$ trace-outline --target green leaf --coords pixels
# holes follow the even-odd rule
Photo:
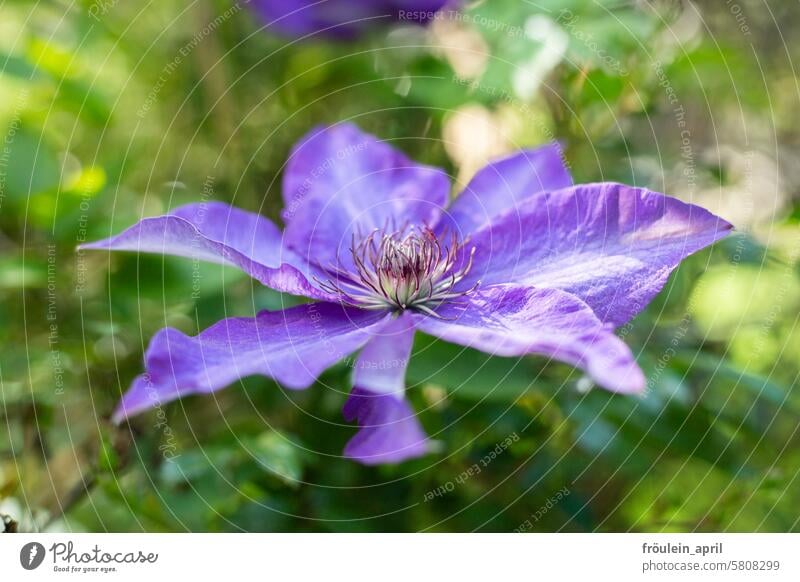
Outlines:
[[[303,450],[295,437],[289,437],[273,431],[268,431],[245,443],[245,448],[258,466],[279,478],[284,483],[295,488],[299,487],[303,471],[304,459]]]
[[[49,148],[47,143],[37,135],[12,123],[6,130],[4,147],[8,148],[4,164],[7,174],[5,178],[5,191],[9,197],[19,199],[42,192],[56,189],[60,181],[60,165],[55,155]]]
[[[505,358],[493,357],[478,351],[448,343],[418,334],[408,372],[409,383],[424,384],[429,383],[444,386],[452,397],[464,399],[508,402],[517,400],[536,385],[543,385],[548,382],[523,358]]]

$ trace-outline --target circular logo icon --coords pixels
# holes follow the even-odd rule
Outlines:
[[[40,566],[45,557],[45,549],[43,545],[37,542],[30,542],[25,544],[20,551],[20,562],[23,568],[27,570],[33,570]]]

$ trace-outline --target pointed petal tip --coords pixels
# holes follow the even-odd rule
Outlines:
[[[716,231],[721,234],[720,239],[723,238],[732,232],[736,230],[735,226],[724,218],[719,215],[712,212],[704,207],[689,203],[685,203],[689,206],[700,209],[706,213],[710,219],[715,220],[714,226]]]
[[[97,241],[89,242],[80,244],[76,246],[76,250],[97,250],[102,249],[107,247],[106,243],[108,239],[105,239]]]
[[[623,393],[632,395],[637,396],[642,396],[646,394],[647,382],[645,376],[640,372],[639,376],[632,381],[626,390],[622,391]]]
[[[627,350],[627,346],[621,345],[630,355],[630,361],[626,363],[622,363],[622,367],[614,371],[610,371],[604,367],[602,370],[594,369],[593,365],[589,370],[591,379],[599,386],[608,390],[619,394],[635,396],[644,394],[646,392],[647,380],[643,372],[639,366],[632,358],[632,354]]]
[[[147,382],[143,374],[134,379],[129,389],[125,392],[115,408],[111,416],[111,421],[114,425],[119,426],[134,416],[141,413],[150,408],[160,405],[160,401],[154,398],[155,393],[151,387],[151,393],[148,393]]]
[[[110,420],[115,426],[119,426],[129,421],[132,417],[140,414],[152,408],[157,408],[161,406],[161,402],[154,394],[143,394],[141,388],[142,381],[138,377],[129,389],[123,396],[118,403],[113,412]]]
[[[344,457],[365,465],[396,464],[425,455],[431,450],[430,441],[408,401],[395,395],[375,393],[355,386],[343,410],[343,414],[348,421],[357,421],[360,430],[347,442],[343,453]]]
[[[114,410],[112,414],[110,419],[112,424],[118,427],[124,423],[127,419],[127,415],[125,410],[121,402]]]

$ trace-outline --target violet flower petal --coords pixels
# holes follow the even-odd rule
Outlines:
[[[402,397],[405,391],[405,375],[411,352],[415,330],[410,313],[405,313],[393,319],[382,327],[366,345],[360,353],[354,370],[353,384],[373,393],[391,395],[397,397]]]
[[[672,270],[686,257],[726,236],[732,228],[730,224],[702,208],[649,190],[612,183],[601,183],[577,186],[532,197],[497,218],[488,226],[472,236],[468,246],[476,248],[473,269],[459,287],[467,288],[479,280],[484,284],[513,283],[564,290],[578,297],[588,304],[602,321],[618,326],[626,323],[645,307],[664,286]]]
[[[354,387],[343,409],[344,418],[349,421],[357,421],[361,429],[347,444],[344,451],[344,456],[358,461],[363,464],[370,465],[389,463],[397,463],[426,454],[429,448],[427,437],[408,402],[389,395],[377,395],[361,388]]]
[[[344,455],[365,464],[395,463],[423,455],[429,450],[427,437],[413,410],[404,397],[405,389],[405,373],[410,356],[415,331],[411,316],[405,314],[384,325],[366,345],[357,359],[354,376],[354,387],[343,409],[346,420],[359,422],[360,430],[346,445]]]
[[[124,396],[113,417],[116,422],[159,404],[194,393],[209,393],[222,388],[241,378],[252,375],[268,376],[290,389],[304,389],[311,385],[322,371],[363,346],[369,339],[391,316],[385,312],[360,310],[331,303],[313,303],[275,312],[262,311],[254,318],[233,318],[222,320],[192,338],[173,328],[162,329],[152,339],[145,356],[146,374],[137,378]]]
[[[448,210],[446,219],[441,222],[452,228],[464,238],[492,222],[495,217],[515,207],[528,198],[545,191],[567,188],[573,184],[570,173],[564,162],[560,146],[555,142],[539,148],[524,150],[492,162],[476,173],[463,192],[459,194]]]
[[[458,301],[442,305],[436,312],[443,320],[415,314],[416,325],[419,330],[448,341],[500,356],[520,356],[526,354],[538,354],[562,361],[582,369],[600,386],[615,392],[636,393],[645,389],[645,378],[628,347],[615,335],[608,325],[603,324],[586,304],[576,297],[556,289],[541,289],[512,285],[497,285],[483,288]]]
[[[316,34],[320,34],[328,37],[348,39],[353,38],[367,30],[395,21],[423,23],[445,4],[447,0],[255,0],[251,0],[250,4],[268,26],[268,31],[276,31],[283,35],[294,37]]]
[[[353,233],[367,235],[375,229],[400,228],[407,224],[435,224],[448,200],[450,184],[447,175],[439,169],[416,164],[399,151],[348,123],[319,128],[312,131],[297,144],[291,154],[284,174],[283,193],[285,200],[284,219],[286,223],[285,243],[303,257],[324,267],[337,263],[352,270],[351,246]]]
[[[117,235],[103,240],[82,245],[80,249],[127,251],[166,254],[236,266],[263,284],[279,291],[323,300],[334,299],[330,294],[317,288],[311,281],[317,270],[291,251],[282,247],[282,234],[276,225],[260,215],[244,211],[220,202],[207,202],[186,205],[175,209],[168,215],[146,218]]]

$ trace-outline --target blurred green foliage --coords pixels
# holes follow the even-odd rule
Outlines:
[[[435,22],[429,31],[401,27],[347,44],[289,41],[268,35],[248,9],[236,10],[190,51],[186,43],[232,4],[220,1],[138,3],[5,2],[0,11],[0,218],[0,415],[0,513],[11,513],[23,527],[99,531],[513,531],[530,519],[534,531],[798,531],[798,422],[800,177],[790,160],[800,153],[797,119],[798,82],[793,65],[800,48],[775,32],[800,25],[797,9],[773,3],[771,15],[744,0],[745,24],[724,3],[663,1],[571,0],[475,2],[455,23]],[[207,398],[190,397],[113,428],[109,412],[140,368],[148,338],[166,324],[192,334],[223,317],[280,308],[298,301],[260,287],[233,269],[203,264],[196,279],[191,262],[163,257],[75,253],[77,243],[110,235],[142,217],[206,196],[279,219],[281,169],[292,143],[313,125],[350,119],[385,138],[392,138],[415,159],[446,167],[462,181],[483,157],[559,138],[578,181],[619,180],[661,190],[708,206],[738,224],[738,234],[682,264],[658,299],[621,333],[649,377],[648,396],[634,399],[590,388],[577,371],[539,358],[498,359],[419,336],[409,371],[409,395],[440,452],[404,465],[368,468],[338,458],[353,429],[340,418],[350,371],[343,365],[328,371],[311,390],[289,393],[265,378],[251,378]],[[466,112],[491,128],[498,145],[490,147],[460,115]],[[520,438],[484,467],[481,461],[510,434]],[[691,146],[688,154],[678,115],[685,115]],[[570,492],[545,512],[540,511],[563,487]],[[480,472],[459,478],[477,463]]]

